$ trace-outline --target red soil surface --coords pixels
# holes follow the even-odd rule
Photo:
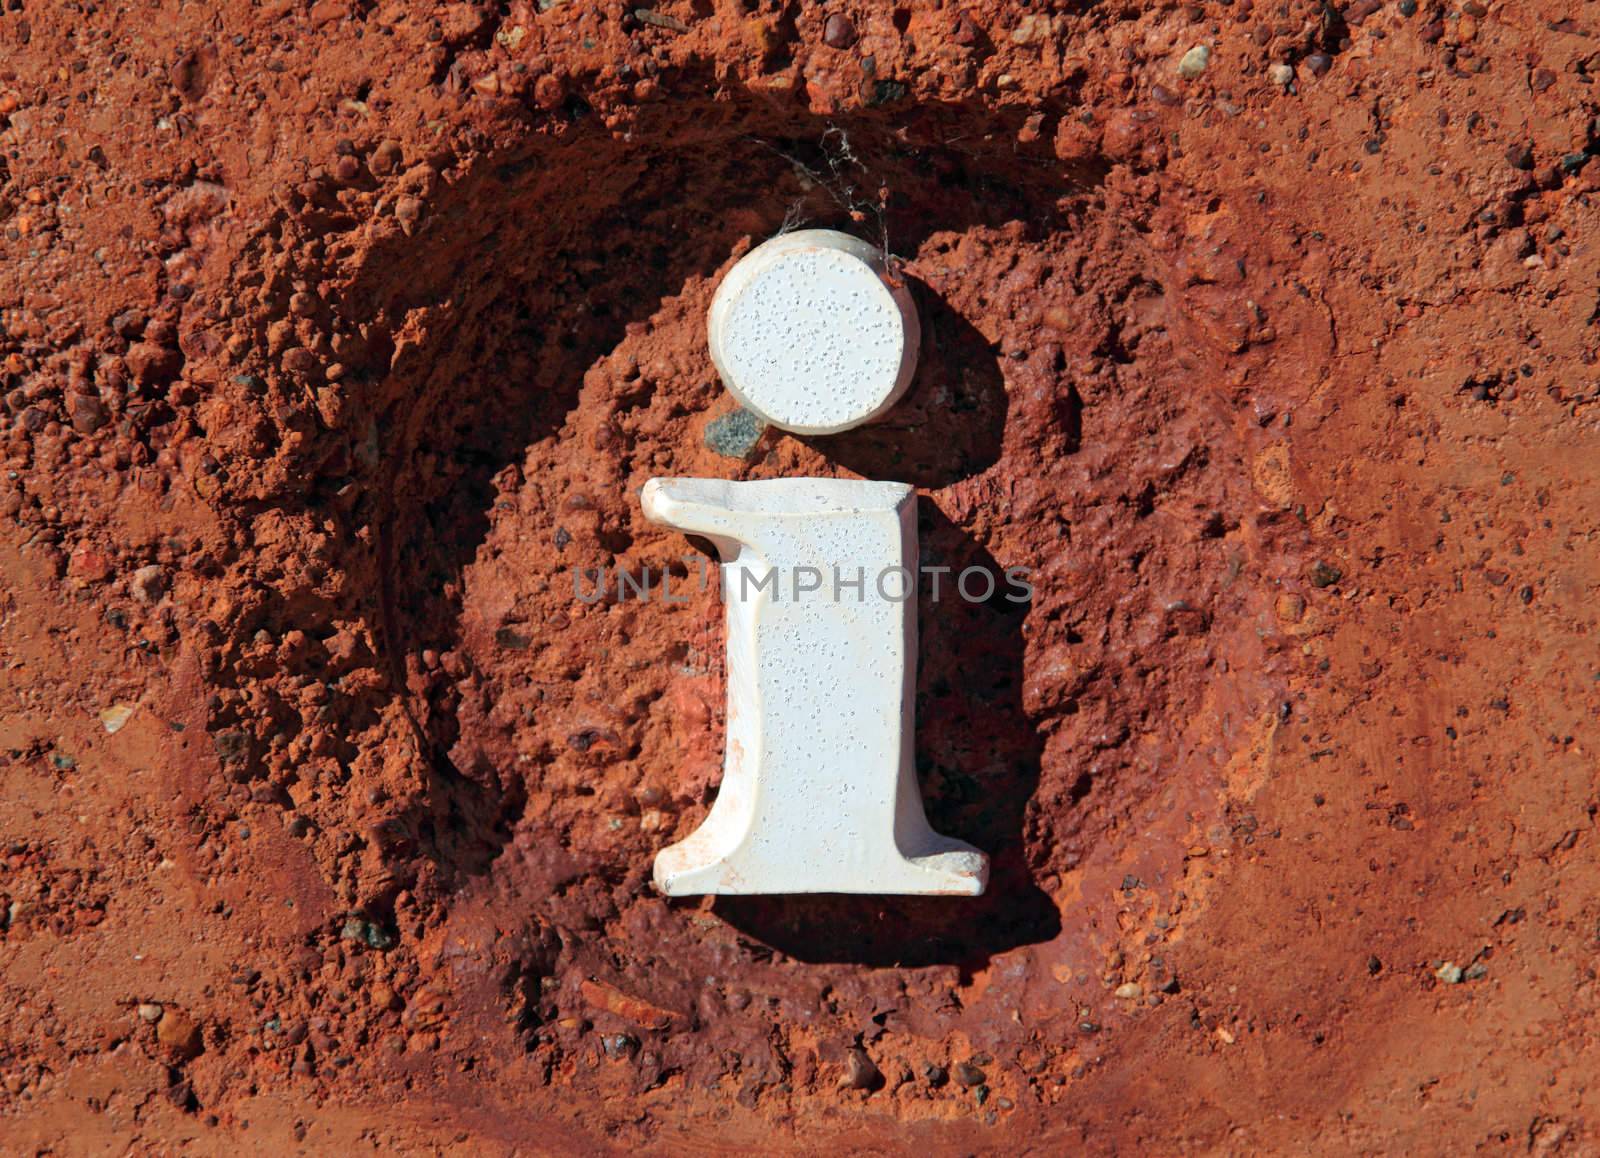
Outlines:
[[[1582,3],[1313,2],[888,4],[715,0],[621,3],[0,1],[0,1150],[38,1152],[746,1153],[1596,1153],[1597,1115],[1596,616],[1600,18]],[[574,600],[571,568],[677,566],[694,545],[641,520],[636,488],[662,475],[858,475],[917,483],[930,563],[1033,568],[1032,604],[923,603],[918,762],[932,823],[994,855],[992,890],[980,901],[794,898],[667,902],[649,887],[651,856],[703,817],[720,771],[721,645],[716,604]],[[793,223],[854,229],[901,257],[924,323],[924,357],[912,394],[883,424],[828,439],[768,435],[747,462],[708,450],[704,428],[731,408],[704,351],[704,312],[719,275],[748,247]],[[1198,76],[1177,67],[1197,44],[1212,50]]]

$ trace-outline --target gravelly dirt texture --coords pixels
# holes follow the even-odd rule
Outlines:
[[[887,3],[675,0],[655,4],[0,0],[0,1148],[9,1153],[1293,1153],[1598,1153],[1596,769],[1600,286],[1600,13],[1580,2]],[[704,817],[721,771],[722,632],[696,543],[643,522],[637,488],[669,475],[886,477],[917,483],[928,564],[1032,569],[1031,603],[922,598],[918,768],[933,825],[993,854],[984,899],[752,898],[667,902],[648,883],[652,855]],[[718,278],[749,246],[795,224],[852,229],[895,254],[920,308],[925,348],[913,392],[883,423],[828,439],[768,434],[743,461],[710,450],[705,428],[732,409],[704,350],[704,315]],[[686,602],[577,598],[572,570],[671,569]]]

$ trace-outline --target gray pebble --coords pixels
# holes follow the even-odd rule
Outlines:
[[[749,458],[755,450],[766,430],[766,423],[747,410],[741,408],[714,420],[707,425],[704,436],[705,445],[714,452],[729,458],[742,459]]]
[[[1178,74],[1185,79],[1193,79],[1199,77],[1207,68],[1211,53],[1209,46],[1202,44],[1195,46],[1188,50],[1180,60],[1177,67]]]
[[[1342,577],[1342,573],[1340,569],[1322,560],[1318,560],[1308,569],[1308,578],[1312,585],[1321,588],[1330,586],[1339,582]]]

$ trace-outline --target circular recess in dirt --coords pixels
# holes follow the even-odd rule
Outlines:
[[[442,980],[462,1024],[482,1024],[483,1048],[557,1067],[579,1046],[585,1018],[637,1031],[635,999],[651,1009],[653,1074],[710,1075],[722,1051],[759,1052],[774,1027],[799,1033],[816,1015],[793,996],[829,986],[865,1016],[914,992],[926,1034],[997,956],[1028,948],[1035,962],[995,980],[1044,1014],[1072,1017],[1083,996],[1057,983],[1097,968],[1129,865],[1153,892],[1134,918],[1119,911],[1115,941],[1181,909],[1185,849],[1216,811],[1227,742],[1197,763],[1185,724],[1202,710],[1251,716],[1266,691],[1236,574],[1248,487],[1236,437],[1203,387],[1207,368],[1173,358],[1170,288],[1137,223],[1099,206],[1107,164],[1092,156],[1067,166],[1017,145],[1019,117],[1002,106],[929,104],[825,119],[739,97],[640,117],[632,141],[616,138],[575,111],[565,133],[510,142],[444,179],[421,161],[343,264],[325,253],[315,279],[370,325],[348,339],[337,412],[303,440],[281,431],[281,485],[223,462],[225,484],[285,510],[287,485],[313,497],[303,517],[359,530],[328,550],[362,607],[363,637],[385,679],[337,685],[301,744],[318,755],[327,784],[303,803],[327,830],[360,832],[365,857],[327,865],[355,912],[460,963]],[[668,904],[647,887],[653,853],[696,826],[714,795],[720,764],[722,645],[703,554],[641,519],[636,492],[654,474],[750,477],[853,474],[923,487],[917,767],[934,829],[971,841],[994,858],[988,895],[973,901],[782,896]],[[729,408],[706,352],[705,313],[720,273],[752,243],[796,225],[854,229],[895,254],[923,321],[923,359],[907,397],[884,422],[833,437],[766,436],[742,459],[711,450],[705,427]],[[295,687],[326,673],[291,669],[239,680],[238,702],[289,701]],[[955,578],[975,566],[994,574],[993,595],[974,602]],[[226,696],[210,727],[228,733],[242,714]],[[750,1079],[756,1090],[786,1080],[776,1062]],[[1167,772],[1181,754],[1192,772],[1178,783]],[[1009,1031],[998,1021],[979,1031],[999,1043]],[[267,753],[267,780],[290,777]]]

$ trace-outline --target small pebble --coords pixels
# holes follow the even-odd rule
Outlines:
[[[825,45],[837,49],[848,49],[856,43],[858,37],[854,24],[846,17],[837,13],[829,16],[825,24],[823,38]]]
[[[1193,47],[1187,51],[1178,63],[1177,70],[1180,76],[1185,79],[1194,79],[1200,76],[1207,68],[1211,53],[1209,46],[1202,44]]]
[[[1023,17],[1011,35],[1012,42],[1019,45],[1028,45],[1042,43],[1048,36],[1051,28],[1049,18],[1040,14],[1031,14]]]
[[[403,160],[403,149],[397,141],[387,138],[379,144],[370,157],[368,163],[370,169],[375,175],[385,176],[397,170]]]
[[[871,1089],[883,1081],[881,1073],[862,1047],[857,1046],[850,1050],[846,1059],[846,1072],[841,1084],[845,1088],[861,1090]]]
[[[153,1003],[141,1003],[137,1009],[138,1015],[142,1021],[153,1024],[161,1019],[163,1012],[163,1006]]]
[[[424,206],[420,199],[408,196],[399,198],[396,202],[394,208],[395,216],[405,234],[409,236],[413,234],[417,228],[423,214]]]
[[[1275,610],[1278,617],[1282,622],[1293,623],[1297,622],[1303,617],[1306,607],[1306,603],[1304,597],[1297,594],[1287,593],[1280,595],[1276,601]]]
[[[130,589],[135,598],[142,603],[151,604],[158,603],[165,590],[166,584],[165,576],[160,566],[152,564],[142,567],[135,571],[131,579]]]
[[[953,1076],[956,1083],[966,1088],[976,1087],[984,1083],[987,1076],[981,1068],[967,1061],[957,1062],[953,1069]]]
[[[1295,73],[1293,67],[1284,63],[1278,63],[1271,66],[1268,71],[1269,81],[1279,88],[1287,88],[1294,78]]]
[[[1461,967],[1447,961],[1440,966],[1435,975],[1440,980],[1448,984],[1456,984],[1462,981],[1464,973]]]
[[[1313,76],[1319,77],[1324,75],[1331,69],[1332,59],[1330,55],[1321,52],[1309,54],[1305,59],[1306,66]]]
[[[533,92],[535,104],[540,108],[550,112],[560,106],[565,97],[565,85],[562,77],[554,73],[547,72],[539,76],[535,82]]]
[[[345,921],[340,933],[341,939],[363,943],[372,948],[381,950],[391,948],[395,943],[395,936],[376,922],[370,921],[357,916],[352,916]]]
[[[203,1044],[200,1025],[194,1018],[179,1010],[166,1010],[157,1027],[157,1036],[160,1043],[184,1058],[193,1058],[203,1051]]]
[[[766,424],[751,412],[741,408],[714,420],[707,425],[704,435],[704,443],[711,450],[725,457],[737,459],[746,459],[752,455],[767,429]]]
[[[380,981],[369,990],[368,996],[373,1006],[378,1010],[396,1011],[402,1007],[403,1002],[392,987]]]
[[[100,719],[105,730],[109,734],[115,734],[123,728],[134,713],[134,705],[119,703],[100,712]]]
[[[1340,569],[1322,560],[1318,560],[1308,569],[1308,579],[1314,587],[1324,588],[1339,582],[1342,577],[1342,573]]]
[[[689,32],[689,25],[675,17],[667,14],[657,12],[649,8],[640,7],[633,9],[633,17],[642,23],[679,33]]]
[[[1128,982],[1119,986],[1115,991],[1115,997],[1130,1000],[1139,998],[1142,994],[1142,986],[1136,982]]]

